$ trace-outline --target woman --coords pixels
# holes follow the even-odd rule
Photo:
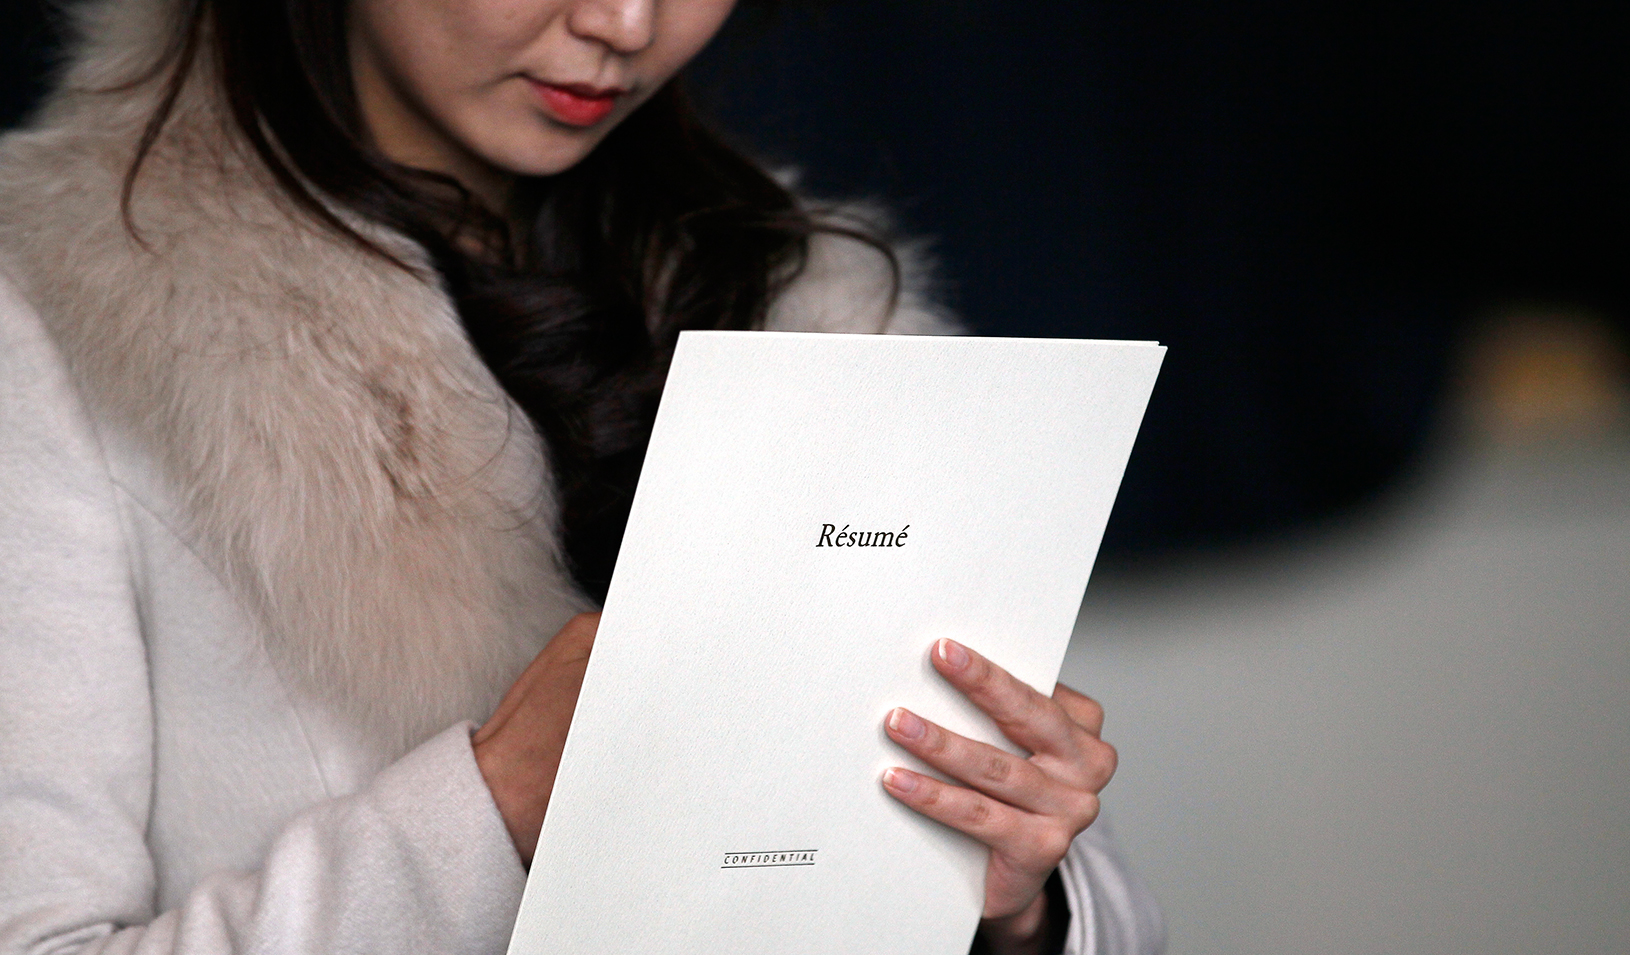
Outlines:
[[[896,289],[896,255],[853,223],[815,217],[779,184],[696,125],[671,79],[720,27],[732,0],[252,0],[102,0],[81,11],[83,42],[38,121],[0,144],[0,573],[0,952],[502,951],[546,805],[603,594],[668,356],[681,327],[917,332],[949,328],[909,282]],[[1037,754],[1026,761],[962,740],[903,710],[890,715],[890,737],[969,786],[893,771],[883,783],[901,801],[992,846],[982,943],[994,951],[1133,951],[1159,944],[1152,913],[1091,824],[1113,764],[1095,703],[1063,688],[1048,700],[957,645],[943,645],[935,665]]]

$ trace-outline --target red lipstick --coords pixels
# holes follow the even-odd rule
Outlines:
[[[556,84],[531,80],[545,109],[556,119],[568,125],[582,127],[592,126],[604,119],[615,107],[617,99],[627,91],[616,88],[598,88],[585,84]]]

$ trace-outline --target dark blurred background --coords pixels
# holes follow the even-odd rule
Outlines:
[[[1630,315],[1625,255],[1630,249],[1630,16],[1622,3],[1434,0],[1306,3],[1293,0],[1014,3],[1001,0],[835,0],[744,11],[695,71],[701,98],[760,155],[799,166],[816,195],[882,197],[908,230],[936,238],[951,301],[982,334],[1158,339],[1171,349],[1104,546],[1108,564],[1291,529],[1369,500],[1410,464],[1433,420],[1461,322],[1494,308],[1535,301]]]
[[[1408,467],[1432,424],[1461,322],[1490,309],[1527,301],[1589,309],[1621,320],[1630,312],[1625,256],[1630,246],[1630,32],[1622,3],[1439,0],[1312,3],[1289,0],[1015,3],[1010,0],[810,0],[744,7],[692,72],[697,97],[740,142],[768,161],[800,167],[807,190],[821,197],[877,197],[896,213],[903,232],[931,237],[943,266],[946,297],[980,334],[1155,339],[1172,347],[1104,546],[1108,566],[1281,532],[1340,513],[1373,497]],[[54,47],[43,0],[2,0],[0,123],[15,123],[38,94]]]

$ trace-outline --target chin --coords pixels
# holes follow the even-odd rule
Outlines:
[[[604,131],[584,131],[580,133],[557,132],[552,130],[542,136],[532,135],[514,137],[492,149],[483,151],[488,162],[514,175],[534,177],[555,175],[570,169],[589,155],[604,137]]]

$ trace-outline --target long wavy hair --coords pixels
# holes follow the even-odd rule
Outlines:
[[[586,594],[604,599],[669,362],[681,329],[749,329],[762,323],[771,299],[803,269],[811,234],[837,232],[876,247],[899,273],[890,248],[864,224],[819,215],[699,120],[678,80],[670,82],[615,129],[588,157],[563,174],[522,180],[509,216],[482,208],[469,191],[449,177],[398,166],[367,145],[347,55],[345,0],[184,0],[168,50],[137,82],[162,82],[162,95],[124,182],[126,218],[143,159],[158,138],[199,58],[211,57],[234,123],[277,182],[298,207],[365,251],[408,267],[342,221],[335,206],[410,237],[425,249],[477,352],[544,437],[558,483],[564,544],[571,571]]]

